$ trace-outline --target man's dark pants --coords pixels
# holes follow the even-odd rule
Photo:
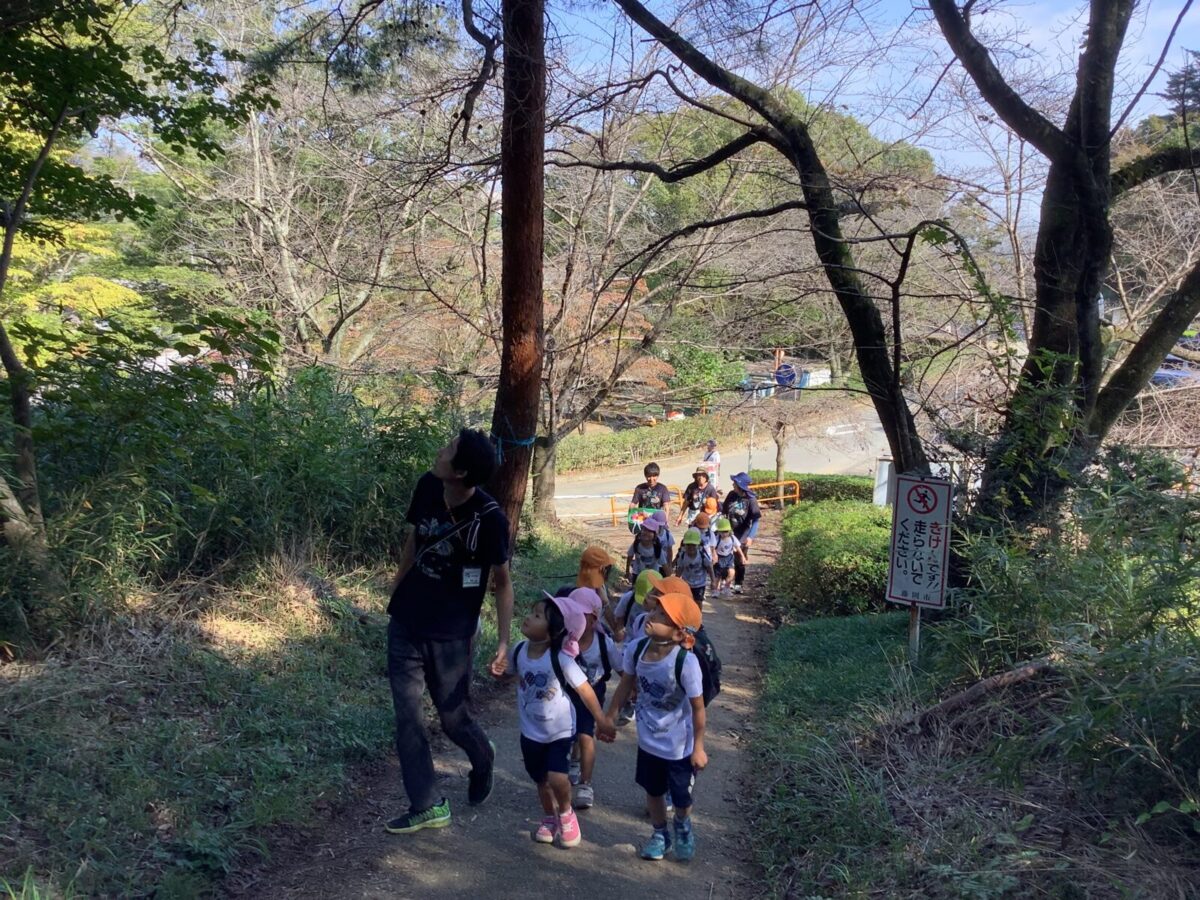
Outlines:
[[[481,771],[491,764],[492,753],[486,734],[470,716],[467,702],[472,670],[472,639],[430,640],[407,636],[392,617],[388,634],[388,672],[395,712],[396,744],[404,785],[413,812],[421,812],[431,807],[441,799],[436,790],[436,778],[428,736],[424,725],[422,697],[426,684],[439,715],[443,732],[466,753],[473,767]]]

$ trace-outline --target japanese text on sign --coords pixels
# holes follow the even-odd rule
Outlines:
[[[949,481],[901,475],[897,477],[896,501],[894,505],[890,561],[886,600],[898,603],[939,608],[945,606],[945,581],[949,560],[949,543],[952,488]]]

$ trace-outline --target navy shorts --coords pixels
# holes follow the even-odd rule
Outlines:
[[[692,804],[692,788],[694,781],[694,772],[690,757],[677,760],[667,760],[650,753],[639,747],[637,757],[635,782],[652,797],[661,797],[670,792],[670,797],[676,809],[690,808]]]
[[[691,594],[698,607],[702,608],[706,590],[706,586],[702,585],[700,586],[691,586]]]
[[[571,692],[570,696],[575,709],[576,719],[576,734],[594,737],[595,733],[595,719],[575,693]],[[607,684],[606,682],[600,682],[592,685],[592,689],[596,695],[598,704],[603,708]]]
[[[734,567],[734,557],[732,554],[728,556],[718,556],[717,561],[717,570],[723,572]]]
[[[548,773],[553,772],[567,774],[569,769],[569,756],[574,740],[572,736],[547,743],[538,742],[521,735],[520,743],[524,764],[527,772],[534,781],[539,784],[546,781]]]

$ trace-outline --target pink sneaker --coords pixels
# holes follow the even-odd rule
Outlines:
[[[553,843],[557,824],[556,818],[552,816],[544,816],[539,826],[532,834],[532,838],[535,842],[542,843]]]
[[[560,845],[565,848],[577,847],[581,842],[581,832],[577,816],[573,809],[566,814],[559,817],[559,831]]]

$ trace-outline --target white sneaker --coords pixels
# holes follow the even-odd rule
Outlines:
[[[568,771],[569,782],[573,785],[577,785],[580,783],[581,773],[581,766],[579,762],[575,760],[571,760],[569,763],[569,773]]]
[[[594,805],[595,799],[593,785],[581,782],[576,787],[574,799],[574,807],[580,809],[589,809]]]
[[[743,594],[743,585],[733,585],[733,592],[737,594]]]

